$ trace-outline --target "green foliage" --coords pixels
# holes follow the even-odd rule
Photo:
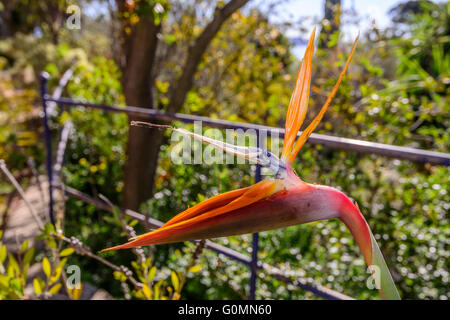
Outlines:
[[[349,71],[317,132],[385,143],[450,152],[449,88],[449,3],[441,3],[401,19],[386,31],[374,29],[362,35]],[[448,247],[450,195],[449,168],[419,164],[375,156],[326,149],[306,143],[294,166],[302,179],[339,188],[357,201],[379,244],[404,299],[448,299]],[[63,95],[98,103],[120,105],[124,103],[118,68],[110,58],[108,45],[102,32],[89,32],[76,39],[64,33],[59,44],[51,43],[45,28],[43,38],[20,34],[0,42],[0,131],[0,157],[17,170],[26,168],[26,157],[32,156],[43,171],[43,144],[37,137],[42,131],[34,117],[26,118],[39,108],[36,76],[42,69],[50,73],[52,89],[66,69],[74,65],[74,75]],[[269,23],[259,11],[236,12],[223,26],[204,56],[182,112],[223,119],[282,126],[296,74],[296,62],[282,28]],[[284,271],[293,279],[311,280],[356,298],[378,299],[378,292],[366,288],[367,270],[356,244],[343,223],[331,220],[260,233],[259,259]],[[191,242],[144,248],[146,261],[139,261],[130,250],[102,255],[116,265],[130,265],[143,288],[131,290],[131,297],[139,299],[241,299],[248,296],[250,271],[246,266],[206,250],[192,266],[191,259],[195,247]],[[73,122],[63,174],[65,183],[95,197],[102,193],[114,203],[121,203],[128,123],[127,116],[80,108],[68,110],[58,109],[60,113],[52,119],[52,132],[56,138],[58,128],[69,120]],[[165,222],[179,212],[217,194],[252,184],[255,167],[250,165],[196,164],[174,164],[169,157],[173,148],[168,133],[161,149],[154,197],[141,206],[141,212]],[[138,2],[143,8],[122,17],[132,27],[150,7],[155,19],[166,19],[172,23],[162,25],[161,34],[168,57],[158,68],[154,96],[157,106],[167,106],[171,80],[181,72],[180,52],[184,54],[188,43],[201,32],[204,21],[199,19],[191,3],[160,2],[165,11],[155,10],[156,1]],[[83,256],[75,255],[72,248],[62,248],[51,227],[47,226],[43,238],[51,250],[38,255],[45,277],[32,279],[35,295],[42,297],[61,291],[61,271],[68,260],[81,267],[83,280],[104,288],[118,298],[123,298],[122,285],[127,282],[125,273],[111,269]],[[118,215],[99,210],[78,200],[68,199],[65,210],[64,234],[75,235],[95,251],[124,241],[127,237]],[[310,109],[305,124],[317,113],[344,63],[350,47],[333,34],[326,50],[317,49],[315,54]],[[35,259],[33,249],[24,244],[20,259],[6,252],[6,246],[0,245],[0,299],[23,299],[27,267]],[[316,299],[314,295],[261,272],[258,279],[257,298],[276,299]],[[251,235],[214,239],[221,244],[248,255],[251,249]],[[184,7],[181,17],[170,16],[170,5]],[[125,218],[128,225],[136,227],[138,234],[147,231],[131,219]],[[81,289],[67,292],[74,299],[80,298]],[[400,37],[394,30],[404,30]],[[187,129],[192,126],[179,124]]]
[[[53,237],[54,229],[51,224],[47,224],[39,238],[45,240],[45,244],[48,250],[47,252],[42,252],[38,255],[44,254],[40,262],[41,267],[45,276],[43,280],[40,276],[31,279],[27,277],[30,266],[35,263],[36,259],[35,248],[30,246],[27,239],[21,244],[21,248],[17,255],[10,253],[8,255],[6,246],[0,242],[0,300],[23,299],[35,298],[40,299],[48,299],[59,293],[63,286],[61,277],[69,255],[74,252],[72,248],[67,248],[59,252],[61,245],[57,245]],[[30,295],[25,293],[25,289],[28,284],[32,285],[34,294]]]
[[[31,263],[34,257],[34,248],[28,248],[28,242],[23,242],[19,255],[16,257],[12,254],[7,252],[6,246],[0,241],[0,300],[9,299],[22,299],[25,294],[24,292],[28,270]],[[2,238],[2,233],[0,230],[0,239]]]

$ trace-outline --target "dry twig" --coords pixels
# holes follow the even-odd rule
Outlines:
[[[0,168],[10,181],[19,193],[22,198],[29,209],[31,214],[35,220],[38,225],[40,229],[43,229],[44,227],[43,223],[36,211],[29,201],[26,199],[24,191],[11,173],[6,166],[4,159],[0,159]]]

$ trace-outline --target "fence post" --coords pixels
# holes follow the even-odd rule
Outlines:
[[[40,90],[43,108],[43,119],[45,139],[46,157],[46,166],[48,178],[49,188],[49,212],[48,212],[51,224],[55,224],[54,218],[53,201],[53,180],[52,159],[51,138],[49,126],[47,104],[47,86],[49,78],[49,74],[43,71],[40,75]]]
[[[258,268],[257,267],[258,261],[259,239],[259,233],[252,233],[252,254],[250,268],[251,268],[250,287],[249,300],[255,300],[256,285]],[[256,164],[255,177],[255,183],[261,181],[261,166],[258,164]],[[259,130],[257,130],[257,148],[261,147],[260,138]]]

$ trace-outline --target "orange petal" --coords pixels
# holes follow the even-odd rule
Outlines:
[[[282,159],[284,160],[288,158],[290,154],[298,132],[305,118],[308,106],[309,98],[311,75],[312,57],[314,50],[314,45],[315,27],[309,40],[298,74],[295,87],[293,92],[291,98],[286,117],[284,143],[282,153]]]
[[[303,145],[320,122],[328,107],[332,99],[335,95],[344,76],[347,70],[352,57],[354,53],[359,36],[358,36],[355,41],[352,48],[351,52],[344,67],[339,77],[328,98],[318,114],[314,119],[310,125],[304,130],[299,138],[296,143],[291,154],[290,154],[288,159],[290,163],[294,160],[299,151]]]
[[[138,236],[128,243],[102,250],[100,252],[137,247],[152,244],[161,243],[165,243],[167,239],[176,235],[180,235],[196,225],[206,220],[244,207],[268,197],[282,188],[278,181],[264,180],[248,188],[240,189],[234,191],[244,190],[244,193],[230,201],[226,205],[220,206],[215,205],[226,202],[223,194],[209,199],[207,204],[201,203],[206,207],[215,209],[204,212],[203,210],[189,213],[184,212],[184,217],[179,218],[175,217],[177,222],[172,222],[171,224],[165,225],[154,231]],[[227,196],[231,199],[232,192]]]
[[[252,187],[246,187],[221,194],[204,201],[180,213],[165,223],[162,227],[165,227],[181,221],[189,219],[199,215],[203,213],[226,205],[232,201],[236,199]]]

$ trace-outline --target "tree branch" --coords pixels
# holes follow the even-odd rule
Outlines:
[[[8,169],[3,159],[0,159],[0,168],[10,181],[18,192],[24,201],[30,212],[32,216],[35,220],[37,224],[40,229],[43,229],[44,225],[38,214],[34,208],[31,204],[27,199],[25,195],[25,193],[17,181]]]
[[[185,100],[187,93],[191,88],[193,83],[193,79],[198,66],[205,51],[212,40],[217,33],[224,22],[236,11],[246,4],[250,0],[231,0],[224,6],[222,8],[216,7],[212,21],[206,26],[200,36],[195,40],[194,44],[189,47],[188,54],[181,77],[176,82],[174,86],[172,87],[170,101],[166,111],[173,113],[178,112],[181,108]]]

